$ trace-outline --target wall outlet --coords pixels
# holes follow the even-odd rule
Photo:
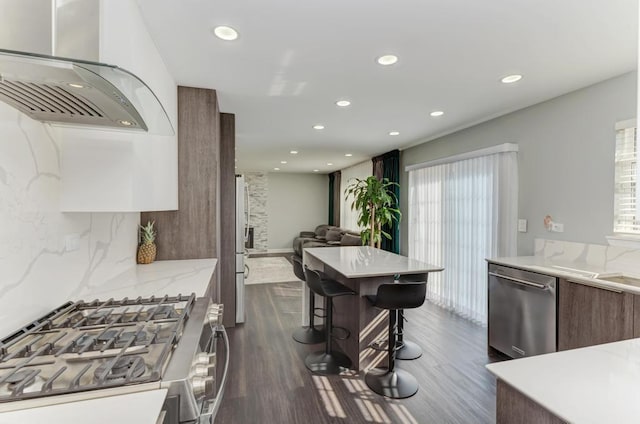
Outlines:
[[[77,233],[73,233],[65,236],[64,240],[65,246],[65,251],[69,252],[78,250],[80,246],[80,235]]]
[[[523,233],[527,232],[527,220],[525,219],[518,219],[518,231]]]
[[[560,223],[552,222],[551,225],[551,232],[564,232],[564,224]]]

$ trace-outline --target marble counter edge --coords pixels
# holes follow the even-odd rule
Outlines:
[[[188,295],[193,292],[198,297],[202,297],[208,292],[212,277],[217,265],[217,258],[208,259],[198,259],[158,261],[151,264],[137,265],[130,268],[106,281],[92,285],[85,286],[75,294],[71,300],[93,300],[93,298],[146,296],[159,296],[167,294],[173,296],[179,294]]]
[[[347,278],[368,278],[379,277],[385,275],[402,275],[423,274],[433,272],[439,272],[444,270],[444,268],[439,266],[433,265],[411,258],[390,252],[383,251],[385,254],[396,255],[406,259],[414,264],[419,264],[419,266],[414,268],[403,270],[397,270],[392,272],[376,271],[357,271],[347,272],[341,267],[336,267],[331,263],[326,261],[327,258],[324,258],[315,254],[317,252],[324,252],[327,248],[318,248],[304,248],[302,252],[311,256],[315,259],[330,267]],[[337,246],[330,249],[335,249],[361,247],[361,246]]]
[[[640,287],[608,281],[596,278],[591,278],[555,268],[550,265],[545,265],[543,257],[539,259],[544,264],[531,264],[524,261],[528,259],[538,258],[534,256],[524,256],[522,257],[487,258],[486,262],[516,268],[565,279],[569,281],[599,288],[618,290],[633,294],[640,295]],[[571,267],[577,270],[584,270],[584,272],[589,272],[590,266],[578,263]],[[610,275],[622,274],[624,273],[608,270],[598,274]],[[570,264],[565,262],[562,264]]]
[[[45,422],[49,424],[66,424],[76,422],[82,422],[88,417],[93,417],[91,422],[96,424],[111,423],[117,418],[112,415],[118,415],[122,423],[132,422],[123,418],[118,406],[124,403],[131,404],[128,408],[132,410],[138,424],[155,424],[167,394],[167,389],[155,389],[131,393],[57,404],[0,413],[0,424],[21,424],[35,422]]]

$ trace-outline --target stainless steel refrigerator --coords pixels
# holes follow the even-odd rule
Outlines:
[[[236,175],[236,239],[235,244],[236,270],[235,274],[236,296],[236,323],[245,323],[245,244],[248,235],[249,207],[249,202],[248,189],[243,175]]]

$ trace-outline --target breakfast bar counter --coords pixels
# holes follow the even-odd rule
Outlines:
[[[336,343],[351,360],[355,370],[361,370],[378,365],[386,359],[386,353],[366,348],[373,341],[386,337],[388,312],[372,307],[364,296],[374,294],[380,284],[393,283],[396,275],[417,277],[427,282],[428,273],[443,271],[442,267],[429,264],[400,255],[367,246],[345,246],[335,247],[305,248],[303,252],[303,264],[311,269],[324,272],[327,276],[343,284],[356,292],[358,296],[345,296],[334,299],[334,326],[346,328],[351,335],[344,340],[336,340]],[[303,296],[303,308],[307,308],[310,292],[305,284],[305,296]]]

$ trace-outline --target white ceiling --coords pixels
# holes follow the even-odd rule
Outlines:
[[[330,172],[396,148],[407,147],[635,69],[637,65],[638,2],[634,0],[322,0],[137,0],[153,37],[167,65],[180,85],[217,89],[222,111],[236,114],[238,171],[269,171],[278,166],[282,172]],[[241,35],[235,42],[218,40],[211,31],[216,25],[232,25]],[[390,53],[399,56],[399,63],[385,68],[375,63],[377,56]],[[509,85],[500,83],[500,77],[515,73],[524,74],[522,81]],[[341,97],[353,101],[349,108],[339,108],[333,103]],[[437,119],[428,115],[436,109],[446,113]],[[322,132],[311,128],[317,122],[327,126]],[[388,136],[390,130],[400,131],[400,136]],[[299,150],[299,155],[290,155],[289,150]]]

